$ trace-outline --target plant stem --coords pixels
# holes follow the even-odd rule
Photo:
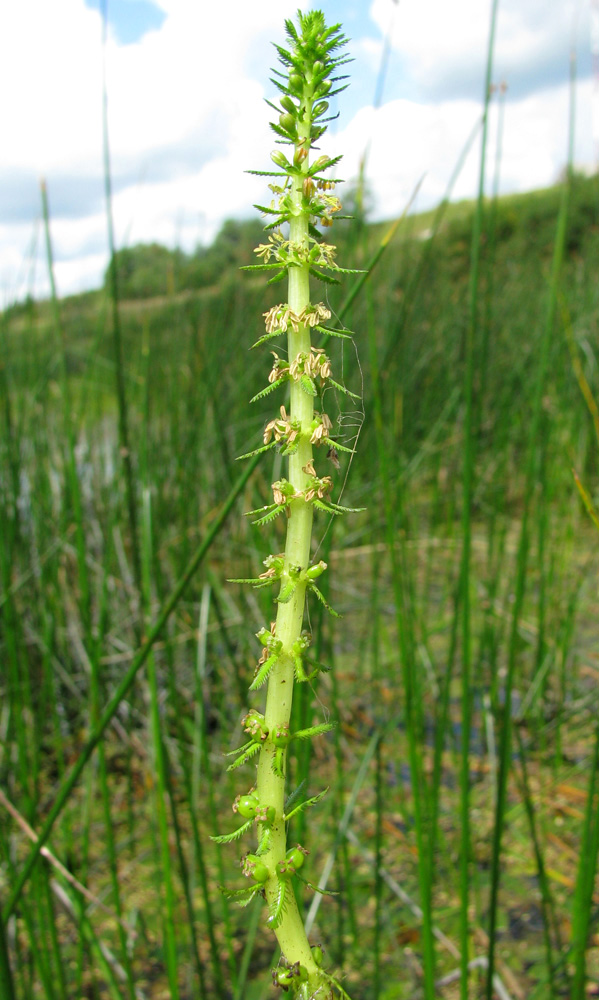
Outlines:
[[[243,874],[255,881],[246,889],[224,891],[246,905],[258,891],[268,902],[271,925],[282,951],[281,965],[273,971],[274,983],[302,1000],[330,995],[332,989],[345,996],[340,984],[320,968],[321,948],[311,950],[298,905],[294,882],[308,852],[300,845],[287,851],[285,803],[288,745],[293,738],[308,739],[331,728],[331,724],[290,732],[294,680],[306,682],[318,673],[306,674],[302,656],[311,639],[302,631],[307,591],[313,590],[326,609],[334,613],[314,581],[326,568],[325,561],[309,565],[314,506],[337,515],[351,510],[326,500],[334,485],[331,476],[318,477],[313,464],[313,444],[349,450],[329,439],[332,423],[327,414],[315,412],[314,400],[326,383],[343,392],[349,391],[332,379],[330,362],[322,348],[312,349],[311,328],[328,335],[319,324],[332,315],[323,303],[311,303],[310,274],[326,282],[339,283],[322,271],[342,271],[334,260],[336,248],[320,240],[315,225],[331,226],[333,213],[341,207],[338,199],[326,193],[336,184],[321,175],[338,161],[322,155],[310,165],[310,148],[326,130],[328,99],[345,87],[331,89],[345,77],[331,76],[348,58],[332,54],[346,43],[337,26],[327,29],[322,12],[316,11],[298,17],[298,27],[286,20],[290,51],[276,46],[286,75],[275,70],[275,83],[281,93],[278,123],[270,123],[279,140],[293,148],[291,160],[277,150],[270,156],[280,170],[272,174],[278,181],[270,186],[276,198],[264,212],[277,218],[267,228],[278,231],[256,249],[263,262],[253,266],[262,271],[276,270],[270,281],[288,280],[288,302],[272,307],[266,314],[266,336],[258,342],[287,333],[287,362],[276,355],[268,386],[253,398],[257,400],[288,381],[290,389],[290,412],[281,406],[279,417],[268,423],[263,434],[266,448],[278,445],[288,460],[288,478],[272,483],[274,502],[255,512],[263,514],[254,524],[263,524],[284,511],[288,518],[284,555],[271,555],[264,561],[268,572],[247,582],[259,587],[279,582],[276,620],[257,634],[264,647],[250,691],[269,681],[264,716],[252,709],[244,720],[245,731],[252,735],[232,767],[240,766],[259,752],[256,789],[237,797],[232,807],[248,820],[238,831],[214,838],[222,843],[241,836],[255,818],[258,829],[257,853],[242,858]],[[317,796],[295,807],[299,811],[316,803]],[[278,227],[288,222],[290,238],[286,239]]]
[[[291,717],[294,677],[294,666],[291,648],[302,632],[306,592],[306,584],[299,581],[290,601],[278,605],[275,634],[282,643],[282,652],[269,677],[265,716],[265,723],[270,732],[287,728]],[[261,804],[274,807],[277,819],[272,829],[269,859],[274,869],[284,861],[286,853],[286,832],[284,819],[285,779],[273,767],[276,748],[269,741],[262,749],[258,766],[257,795]],[[308,430],[314,417],[313,397],[305,392],[298,382],[292,380],[290,390],[290,420],[299,422],[301,429],[299,447],[289,458],[289,481],[297,494],[308,488],[309,475],[303,470],[312,461],[313,453]],[[281,591],[288,579],[291,566],[306,568],[309,564],[313,516],[313,507],[302,498],[290,501]],[[299,961],[311,975],[316,975],[318,970],[313,958],[294,894],[288,889],[289,900],[280,924],[275,932],[283,954],[292,963]],[[310,303],[309,264],[289,269],[288,299],[290,309],[298,316]],[[302,208],[302,177],[294,177],[292,181],[292,203],[297,214],[290,220],[290,242],[308,247],[308,218]],[[310,327],[300,322],[297,331],[290,328],[288,336],[288,356],[291,361],[301,353],[311,354]],[[302,130],[295,150],[300,150],[310,134],[312,97],[308,92]],[[271,907],[275,906],[279,887],[276,875],[265,884],[266,897]],[[309,163],[307,156],[304,161],[304,175]],[[283,775],[286,768],[286,751]]]

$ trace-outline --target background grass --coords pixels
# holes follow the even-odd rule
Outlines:
[[[314,691],[302,689],[294,709],[298,729],[330,716],[340,721],[336,734],[294,749],[293,779],[330,792],[318,807],[298,817],[292,837],[309,847],[308,877],[341,895],[305,899],[311,929],[355,1000],[405,997],[456,996],[466,926],[469,997],[483,996],[490,931],[494,925],[496,996],[531,998],[589,996],[597,983],[599,791],[597,787],[597,535],[576,489],[572,468],[595,499],[599,477],[599,441],[579,384],[580,372],[597,398],[599,181],[573,177],[565,226],[564,259],[558,276],[552,273],[560,188],[484,203],[469,430],[466,405],[472,205],[451,206],[433,238],[431,216],[407,219],[342,321],[356,332],[354,343],[328,342],[337,377],[362,400],[326,397],[339,442],[350,446],[360,431],[355,457],[329,469],[346,501],[367,511],[330,526],[324,516],[317,525],[319,556],[329,561],[326,596],[345,617],[338,623],[316,606],[310,612],[318,659],[331,668]],[[224,754],[242,741],[239,724],[259,647],[253,635],[270,616],[268,596],[226,583],[227,577],[254,576],[268,552],[281,550],[281,525],[258,532],[241,513],[265,503],[281,462],[270,452],[246,476],[234,457],[257,446],[273,403],[247,401],[266,380],[268,351],[247,349],[263,332],[261,315],[281,294],[237,273],[237,265],[250,260],[256,225],[227,225],[198,277],[182,255],[160,251],[162,295],[118,302],[121,362],[115,363],[113,299],[101,291],[64,300],[16,305],[1,318],[0,563],[1,576],[0,897],[5,910],[0,971],[10,962],[14,997],[261,997],[269,995],[273,945],[260,905],[236,910],[218,893],[218,882],[241,886],[237,847],[215,848],[208,835],[236,825],[229,807],[240,782],[226,772]],[[47,846],[77,882],[44,857],[34,864],[18,902],[8,907],[36,834],[41,831],[82,752],[88,761],[66,797]],[[469,507],[469,705],[463,697],[464,448],[475,456]],[[376,253],[387,226],[339,227],[336,234],[341,263],[361,267]],[[118,429],[124,399],[127,411],[134,517]],[[107,724],[96,754],[89,743],[127,677],[131,685]],[[469,845],[463,839],[464,772],[468,783]],[[339,312],[349,288],[322,295]],[[550,293],[559,307],[547,320]],[[132,523],[141,553],[137,570]],[[467,764],[463,764],[465,710]]]

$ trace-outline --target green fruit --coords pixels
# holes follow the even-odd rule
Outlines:
[[[273,979],[276,985],[287,991],[292,984],[293,986],[293,976],[289,970],[282,968],[278,968],[273,975]]]
[[[283,748],[288,745],[290,738],[289,728],[288,725],[283,725],[275,728],[271,735],[271,740],[276,747]]]
[[[292,865],[295,870],[299,870],[304,864],[305,856],[301,849],[298,847],[292,849],[287,852],[287,861]]]
[[[278,867],[278,873],[280,878],[285,879],[291,879],[295,873],[295,867],[291,863],[288,857],[286,860],[279,862]]]
[[[256,882],[262,884],[266,882],[269,876],[269,871],[265,864],[261,861],[258,858],[253,865],[252,876]]]
[[[270,873],[266,866],[258,856],[251,854],[247,854],[242,860],[241,865],[243,873],[247,878],[252,878],[258,883],[263,884],[269,877]]]
[[[245,731],[250,735],[252,740],[257,743],[262,743],[268,737],[268,729],[265,725],[264,716],[252,709],[242,720],[242,725]]]
[[[252,794],[247,794],[239,797],[237,804],[237,810],[241,816],[247,819],[254,819],[259,803],[257,797]]]
[[[263,806],[259,806],[256,815],[257,822],[270,827],[274,824],[276,813],[275,808],[272,806],[267,807]]]
[[[255,881],[262,884],[266,882],[269,876],[269,872],[267,868],[263,862],[257,862],[254,868],[253,876]]]
[[[311,949],[312,956],[315,963],[318,967],[322,966],[324,958],[324,951],[320,945],[314,945]]]

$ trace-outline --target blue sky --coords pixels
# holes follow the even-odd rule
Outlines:
[[[165,12],[149,0],[106,0],[105,8],[107,13],[109,23],[119,44],[126,45],[140,42],[147,33],[161,28],[166,17]],[[102,0],[85,0],[85,4],[89,9],[101,12],[104,8]]]
[[[249,167],[268,167],[272,140],[264,98],[274,96],[269,74],[276,55],[271,43],[284,40],[283,21],[309,0],[107,0],[109,26],[106,56],[110,141],[117,245],[156,241],[188,250],[211,241],[226,217],[251,217],[253,203],[266,196],[258,181],[243,172]],[[0,106],[3,155],[0,164],[0,304],[48,291],[41,242],[39,179],[44,176],[48,185],[59,292],[65,294],[100,285],[107,258],[102,166],[102,0],[21,0],[4,6],[0,21],[0,71],[4,93],[12,96]],[[340,21],[351,42],[350,88],[336,100],[340,115],[326,138],[328,152],[344,154],[342,177],[353,178],[366,147],[375,218],[392,218],[401,212],[419,179],[424,177],[415,208],[428,208],[442,197],[460,152],[480,115],[491,0],[324,0],[322,7],[329,22]],[[576,162],[587,169],[594,165],[599,141],[599,89],[593,86],[590,49],[592,0],[500,0],[493,79],[507,82],[500,190],[521,191],[554,183],[565,163],[567,143],[569,50],[573,41],[577,52]],[[479,151],[475,146],[453,190],[456,198],[472,197],[476,189]],[[385,43],[390,49],[381,106],[372,107]],[[491,108],[489,164],[493,165],[498,119],[496,100]]]

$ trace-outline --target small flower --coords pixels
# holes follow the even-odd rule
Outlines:
[[[265,324],[267,333],[273,333],[276,329],[282,332],[286,332],[287,328],[287,323],[289,312],[289,307],[285,302],[274,306],[263,315],[265,318]]]
[[[263,565],[267,568],[265,572],[259,575],[261,579],[278,578],[282,573],[284,565],[284,552],[276,555],[270,555],[263,561]]]
[[[303,321],[300,313],[299,315],[292,311],[290,311],[289,316],[289,324],[293,330],[296,334],[299,330],[300,325]]]
[[[293,361],[291,361],[287,369],[288,374],[296,381],[307,375],[309,379],[321,378],[323,381],[331,375],[331,366],[329,358],[325,355],[323,348],[312,348],[309,354],[305,352],[300,352]],[[276,369],[280,372],[283,369]]]
[[[264,716],[255,710],[251,710],[242,720],[242,725],[245,732],[252,736],[255,742],[264,742],[268,735],[268,729],[265,724]]]
[[[306,306],[300,315],[302,322],[305,322],[308,326],[313,327],[331,318],[331,313],[324,303],[316,303],[318,304]]]
[[[270,257],[273,252],[273,247],[271,243],[267,244],[261,244],[254,249],[254,253],[263,258],[263,260],[266,264],[270,259]]]
[[[317,492],[319,498],[324,498],[327,494],[331,492],[333,488],[333,482],[330,476],[326,476],[319,480],[319,484]]]
[[[285,362],[280,359],[274,350],[272,353],[275,360],[274,359],[273,367],[268,377],[268,382],[271,384],[289,373],[289,366],[285,364]]]
[[[310,439],[310,444],[317,445],[328,439],[331,430],[333,425],[329,417],[326,413],[319,414],[315,412],[315,420],[313,426],[313,430]]]
[[[293,444],[299,435],[300,431],[300,424],[296,421],[291,421],[287,414],[284,406],[280,406],[280,417],[273,419],[266,425],[263,436],[264,444],[269,444],[273,435],[277,443],[284,441],[289,445]]]
[[[273,484],[273,497],[276,504],[282,505],[286,503],[287,498],[282,490],[275,484]]]
[[[336,247],[325,243],[319,243],[315,240],[310,255],[310,263],[327,267],[335,267],[334,261],[336,254]]]
[[[329,358],[324,353],[324,349],[320,348],[312,348],[310,355],[306,359],[304,363],[304,373],[313,378],[319,377],[324,380],[330,376],[331,372],[331,367]]]
[[[257,668],[258,668],[263,665],[270,656],[271,652],[268,647],[264,647],[262,651],[258,661]],[[257,669],[255,671],[257,674]]]
[[[310,485],[304,492],[304,498],[307,503],[316,497],[320,499],[324,499],[326,495],[332,491],[333,487],[333,482],[330,476],[320,478],[314,475]],[[309,464],[304,471],[314,467]]]
[[[305,367],[308,356],[305,352],[300,352],[294,360],[289,364],[289,374],[294,380],[298,380],[305,372]]]

